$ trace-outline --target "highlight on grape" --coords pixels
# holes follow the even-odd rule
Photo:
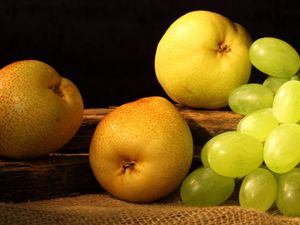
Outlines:
[[[298,53],[289,43],[274,37],[263,37],[253,42],[249,49],[249,58],[253,66],[263,73],[266,77],[263,83],[250,83],[239,86],[231,92],[228,98],[228,103],[231,110],[244,116],[239,122],[235,131],[229,131],[215,136],[205,143],[201,151],[201,158],[202,166],[198,168],[187,176],[181,186],[181,198],[184,204],[197,206],[218,205],[224,203],[232,194],[235,186],[239,185],[239,202],[242,207],[255,209],[264,212],[276,207],[283,215],[292,216],[300,216],[300,84],[299,76],[300,60]]]

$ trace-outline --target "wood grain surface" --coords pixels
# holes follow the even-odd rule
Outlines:
[[[82,194],[83,193],[90,193],[102,191],[102,189],[95,179],[89,165],[88,152],[89,146],[94,130],[103,117],[116,107],[107,108],[87,109],[84,112],[84,118],[81,127],[73,138],[61,149],[57,152],[43,158],[32,160],[22,161],[18,161],[2,158],[0,158],[0,201],[9,202],[20,202],[47,199],[58,197]],[[177,106],[180,113],[186,120],[192,132],[194,141],[194,159],[191,169],[201,164],[199,155],[203,144],[212,137],[220,133],[236,129],[237,124],[241,118],[241,116],[230,111],[220,111],[198,110]]]
[[[180,113],[186,120],[192,132],[195,145],[202,145],[213,136],[214,136],[223,132],[232,130],[236,129],[237,124],[242,117],[241,115],[232,112],[228,110],[224,111],[208,110],[202,110],[194,109],[186,107],[182,107],[177,105],[177,107]],[[62,148],[63,151],[88,151],[89,146],[92,136],[95,129],[98,124],[104,116],[115,108],[114,106],[109,108],[85,109],[83,122],[79,130],[69,143]]]

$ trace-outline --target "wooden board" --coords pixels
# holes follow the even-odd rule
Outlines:
[[[17,202],[28,201],[88,193],[98,192],[102,190],[100,186],[95,179],[89,166],[88,153],[89,146],[94,130],[103,117],[114,108],[100,108],[98,109],[86,109],[84,113],[84,119],[80,128],[74,137],[61,149],[57,153],[51,154],[49,156],[39,159],[24,161],[17,161],[0,158],[0,201],[9,202]],[[241,118],[241,116],[230,111],[221,111],[197,110],[178,106],[179,111],[188,123],[193,135],[195,147],[193,165],[197,167],[200,163],[199,155],[202,145],[213,136],[223,132],[235,129],[237,124]]]
[[[89,168],[88,153],[78,154],[62,154],[56,153],[44,158],[27,161],[15,161],[0,159],[0,201],[9,202],[19,202],[36,200],[73,195],[84,193],[90,193],[98,191],[102,191]]]
[[[193,136],[195,145],[202,145],[209,139],[213,136],[226,131],[235,130],[237,124],[242,117],[242,116],[231,111],[222,111],[202,110],[198,110],[184,107],[176,106],[181,114],[186,120],[188,124],[191,129]],[[68,144],[61,149],[64,151],[88,151],[90,140],[91,142],[92,135],[97,125],[105,115],[114,109],[113,107],[110,108],[86,109],[84,113],[84,119],[80,128],[78,132]]]

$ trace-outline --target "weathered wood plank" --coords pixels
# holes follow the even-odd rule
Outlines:
[[[95,179],[89,166],[88,153],[89,145],[94,131],[98,123],[114,108],[100,108],[98,109],[86,109],[84,113],[84,119],[80,128],[76,135],[71,139],[69,143],[65,146],[57,153],[39,159],[24,161],[16,161],[0,158],[0,201],[10,201],[15,202],[44,199],[73,195],[77,193],[93,193],[102,189]],[[179,111],[186,120],[192,132],[194,139],[194,158],[192,168],[201,165],[200,156],[201,146],[211,137],[223,132],[235,129],[238,122],[242,117],[229,111],[196,110],[182,107],[178,107]]]
[[[88,157],[88,153],[76,154],[67,154],[55,153],[40,159],[24,161],[16,161],[0,158],[0,202],[21,202],[48,199],[59,197],[79,195],[80,194],[100,192],[104,190],[96,180],[90,168]],[[194,157],[191,170],[201,165],[200,156],[200,147],[195,145]]]
[[[197,145],[201,145],[205,142],[211,137],[223,132],[235,129],[237,124],[242,117],[241,115],[234,113],[230,111],[223,111],[201,110],[193,109],[185,107],[179,107],[178,105],[178,109],[181,114],[186,120],[188,124],[191,129],[194,139],[194,143]],[[88,151],[89,145],[94,131],[97,125],[106,114],[113,110],[113,107],[110,108],[86,109],[84,113],[84,119],[80,128],[76,135],[72,139],[69,143],[62,148],[63,151]]]
[[[81,154],[60,154],[56,153],[40,159],[25,161],[14,161],[0,158],[0,201],[9,202],[19,202],[53,198],[54,197],[60,197],[82,193],[89,193],[101,190],[100,186],[95,179],[89,166],[88,155],[87,153]]]

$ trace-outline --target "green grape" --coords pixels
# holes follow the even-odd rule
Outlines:
[[[215,206],[220,204],[226,201],[230,197],[233,192],[235,185],[234,179],[232,178],[222,176],[215,173],[212,169],[206,167],[202,167],[195,170],[188,175],[184,180],[180,188],[180,195],[183,202],[188,205],[199,206]]]
[[[264,160],[267,167],[271,170],[276,173],[285,173],[289,171],[295,167],[300,161],[300,148],[299,150],[300,142],[300,125],[296,124],[281,124],[272,130],[266,140],[264,146]]]
[[[273,91],[268,87],[261,84],[253,83],[247,83],[249,84],[244,84],[236,88],[232,91],[230,93],[228,99],[228,103],[231,110],[242,115],[246,115],[259,109],[265,108],[272,107],[274,95]]]
[[[292,80],[283,84],[278,90],[274,97],[273,106],[273,110],[275,117],[280,121],[278,122],[287,123],[297,123],[300,119],[300,81],[296,80]]]
[[[253,112],[247,115],[240,120],[237,126],[237,131],[250,135],[256,138],[262,142],[264,142],[271,131],[274,128],[279,125],[279,123],[275,116],[274,117],[272,108],[265,108]]]
[[[262,168],[258,168],[246,175],[242,182],[239,193],[239,201],[241,206],[245,208],[252,208],[261,211],[266,211],[271,208],[276,199],[277,193],[277,181],[275,177],[269,170]]]
[[[207,152],[209,148],[208,149],[208,145],[204,145],[201,151],[201,156],[200,154],[202,164],[204,165],[202,166],[209,167],[208,159],[207,156]]]
[[[204,151],[207,156],[207,160],[209,167],[213,169],[217,173],[223,176],[232,177],[243,177],[251,171],[259,167],[263,160],[263,146],[262,142],[251,136],[235,131],[229,131],[215,136],[208,141],[204,146]]]
[[[264,80],[263,85],[270,87],[274,93],[276,93],[280,86],[291,79],[287,78],[283,78],[273,77],[270,76],[268,77]]]
[[[300,168],[296,167],[287,173],[279,175],[278,178],[278,192],[276,200],[276,206],[281,213],[288,216],[300,216]]]
[[[277,38],[269,37],[265,37],[256,40],[252,44],[249,49],[249,57],[251,62],[257,69],[266,74],[271,76],[284,78],[288,78],[296,74],[300,66],[300,61],[299,56],[297,52],[291,45],[284,41]]]

